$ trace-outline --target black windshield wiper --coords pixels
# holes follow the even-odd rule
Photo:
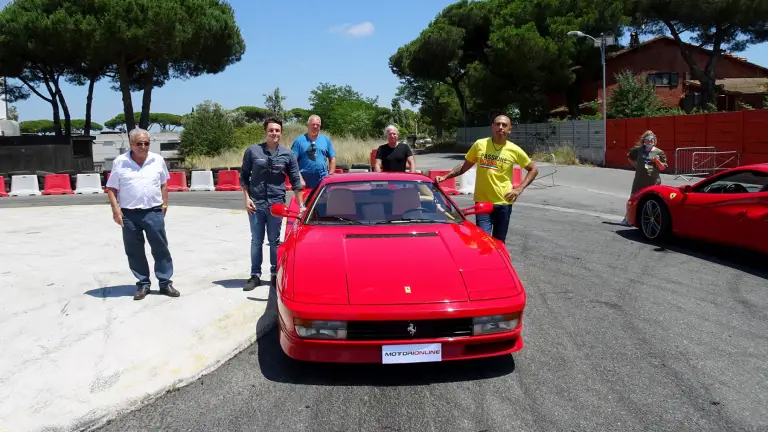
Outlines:
[[[362,225],[362,223],[356,220],[351,219],[342,217],[340,216],[322,216],[324,217],[320,217],[316,220],[321,221],[327,219],[337,220],[338,221],[351,222],[353,223]]]
[[[443,221],[431,219],[423,218],[400,218],[400,219],[380,221],[375,224],[383,224],[406,223],[411,222],[424,223],[445,223],[448,221]]]

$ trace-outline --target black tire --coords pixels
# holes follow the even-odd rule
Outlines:
[[[662,242],[668,240],[671,230],[672,224],[671,215],[665,203],[659,197],[653,196],[642,201],[638,208],[637,223],[641,233],[647,240],[655,242]]]

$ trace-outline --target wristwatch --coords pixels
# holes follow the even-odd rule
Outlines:
[[[163,208],[161,209],[167,209],[168,207],[168,205],[167,204],[163,204],[161,207]]]

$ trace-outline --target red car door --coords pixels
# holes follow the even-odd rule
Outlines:
[[[745,202],[754,198],[748,194],[733,194],[690,192],[683,197],[681,205],[673,221],[679,235],[707,241],[730,244],[745,230],[741,210],[745,207]]]
[[[748,216],[750,209],[760,210],[760,197],[764,194],[760,191],[768,173],[738,170],[714,176],[697,184],[689,192],[684,193],[673,224],[680,235],[740,247],[751,247],[754,243],[752,229],[757,228]]]
[[[742,216],[744,231],[740,234],[746,241],[746,247],[768,254],[768,191],[754,194],[753,203],[743,210]]]

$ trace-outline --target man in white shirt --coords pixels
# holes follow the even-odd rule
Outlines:
[[[165,215],[167,211],[168,194],[167,181],[170,176],[164,158],[160,155],[149,151],[150,141],[148,131],[137,128],[129,132],[130,151],[115,158],[109,179],[106,184],[108,197],[113,213],[113,220],[122,227],[124,247],[128,259],[129,267],[138,281],[134,300],[141,300],[149,293],[151,284],[149,272],[149,267],[144,248],[144,233],[149,243],[154,260],[154,273],[158,280],[161,293],[175,298],[181,295],[173,286],[171,278],[173,274],[173,263],[168,247],[168,242],[165,229]]]

